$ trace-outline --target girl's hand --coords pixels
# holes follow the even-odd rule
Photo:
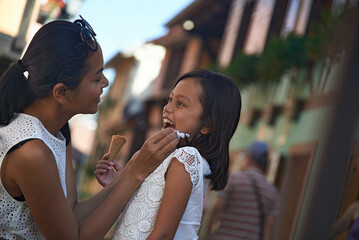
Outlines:
[[[96,166],[96,171],[95,169],[94,174],[97,180],[102,186],[106,186],[108,184],[119,175],[121,170],[122,170],[121,166],[118,164],[116,160],[110,161],[108,159],[109,155],[107,152],[98,163]]]

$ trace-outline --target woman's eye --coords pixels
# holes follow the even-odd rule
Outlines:
[[[178,106],[184,106],[184,104],[182,102],[178,101],[177,105],[178,103]]]

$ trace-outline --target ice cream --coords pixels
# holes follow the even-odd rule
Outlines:
[[[126,142],[126,139],[121,135],[112,135],[111,141],[109,149],[109,159],[107,160],[111,161],[114,160],[117,155],[118,154],[120,150]]]
[[[186,133],[178,132],[180,131],[176,130],[175,131],[177,134],[178,139],[188,137],[186,138],[190,137],[190,135]]]

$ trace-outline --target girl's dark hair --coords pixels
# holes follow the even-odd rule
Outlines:
[[[53,88],[58,83],[62,83],[71,89],[76,89],[80,83],[82,74],[85,72],[85,63],[89,49],[82,41],[80,35],[81,25],[66,21],[58,20],[49,23],[45,25],[36,33],[28,47],[22,59],[12,65],[8,69],[0,79],[0,125],[8,124],[16,112],[22,112],[30,103],[36,99],[43,98],[49,95]],[[25,77],[23,72],[28,72],[28,77]]]
[[[237,87],[231,79],[224,75],[206,70],[196,70],[187,73],[181,76],[176,83],[176,85],[182,80],[188,78],[193,78],[198,80],[202,87],[202,96],[199,97],[204,109],[202,125],[192,140],[189,144],[198,149],[199,153],[208,161],[212,173],[205,177],[209,178],[213,190],[221,190],[226,186],[228,179],[229,153],[229,143],[237,127],[239,121],[241,109],[241,98],[240,93]],[[209,124],[210,128],[210,132],[205,135],[198,134],[205,124]]]

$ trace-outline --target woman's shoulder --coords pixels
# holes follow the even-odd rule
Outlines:
[[[53,157],[52,153],[48,147],[42,140],[38,139],[31,139],[31,140],[25,143],[20,147],[14,150],[11,154],[17,156],[14,158],[20,161],[26,161],[35,162],[44,160],[44,161],[48,162],[49,157]]]

